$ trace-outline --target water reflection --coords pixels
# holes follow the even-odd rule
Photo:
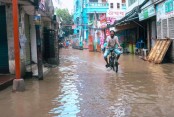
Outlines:
[[[110,92],[107,97],[111,104],[109,108],[111,112],[111,116],[116,117],[130,117],[146,116],[153,117],[157,116],[171,115],[171,108],[173,107],[174,103],[168,103],[174,95],[174,88],[173,81],[168,79],[170,79],[174,76],[174,72],[170,70],[173,66],[171,65],[156,65],[141,61],[135,57],[123,56],[121,62],[122,64],[121,69],[122,71],[116,75],[110,75],[109,79],[106,82],[105,80],[106,88],[108,87],[110,91]],[[170,111],[170,114],[165,113]]]
[[[79,100],[80,100],[79,95],[80,95],[78,90],[77,87],[78,80],[77,69],[77,65],[73,63],[80,62],[84,62],[82,61],[78,61],[78,58],[69,57],[67,58],[63,58],[65,63],[70,64],[65,66],[60,66],[59,69],[59,73],[62,74],[60,86],[60,93],[58,97],[52,100],[52,103],[56,105],[56,107],[51,110],[50,113],[56,115],[54,116],[65,117],[76,117],[77,113],[81,112],[80,111]]]

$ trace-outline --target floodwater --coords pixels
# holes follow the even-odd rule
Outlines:
[[[117,73],[105,68],[105,64],[102,53],[87,52],[87,50],[83,50],[62,49],[60,52],[60,66],[52,69],[45,77],[43,81],[39,81],[33,78],[25,80],[26,88],[26,92],[20,92],[12,93],[10,87],[0,92],[0,113],[2,117],[174,117],[174,64],[165,64],[157,65],[141,60],[138,56],[128,55],[121,55],[120,61],[119,72]]]

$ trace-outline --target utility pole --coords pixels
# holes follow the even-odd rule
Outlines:
[[[14,0],[12,1],[13,9],[13,24],[14,30],[13,28],[14,38],[14,50],[15,54],[14,52],[15,58],[15,79],[13,81],[13,88],[12,90],[13,92],[18,91],[23,91],[25,90],[24,81],[25,80],[21,79],[20,60],[20,54],[19,39],[19,24],[18,20],[19,22],[18,14],[19,16],[18,12],[19,14],[18,9],[18,0]]]
[[[55,48],[54,46],[55,52],[55,59],[56,61],[55,62],[57,66],[59,63],[59,49],[58,36],[58,28],[57,17],[55,14],[53,17],[54,31],[54,41],[55,45],[54,43]]]
[[[96,30],[94,29],[94,51],[97,51],[97,47],[96,38],[97,40],[96,34]],[[94,17],[94,28],[98,28],[97,27],[97,15],[95,10]]]
[[[41,46],[40,31],[41,19],[41,15],[36,12],[35,17],[35,22],[36,36],[37,51],[37,59],[38,73],[38,78],[39,80],[43,80],[43,68],[42,63],[43,65],[42,60],[42,50]]]

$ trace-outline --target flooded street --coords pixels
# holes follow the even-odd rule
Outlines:
[[[138,56],[128,55],[122,55],[119,62],[120,62],[119,70],[117,74],[113,71],[105,68],[105,63],[103,59],[103,55],[100,53],[94,53],[87,50],[62,49],[60,52],[60,66],[51,70],[45,77],[43,81],[39,81],[34,78],[25,80],[26,87],[26,91],[21,93],[22,92],[11,93],[12,86],[0,92],[0,112],[3,117],[57,117],[55,116],[62,117],[173,117],[174,115],[174,99],[173,101],[174,93],[174,64],[165,64],[157,65],[141,60]]]

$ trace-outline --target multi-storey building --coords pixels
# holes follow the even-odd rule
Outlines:
[[[118,0],[112,1],[114,0],[108,0],[109,5],[109,9],[107,11],[106,17],[109,19],[111,24],[113,24],[116,19],[117,21],[121,19],[125,16],[126,8],[126,0]]]
[[[74,30],[74,34],[78,35],[79,43],[81,43],[85,40],[87,43],[88,41],[88,36],[90,33],[90,27],[97,27],[97,21],[99,21],[102,14],[106,14],[107,10],[109,7],[109,5],[106,0],[75,0],[74,3],[74,23],[76,26],[76,28]]]

